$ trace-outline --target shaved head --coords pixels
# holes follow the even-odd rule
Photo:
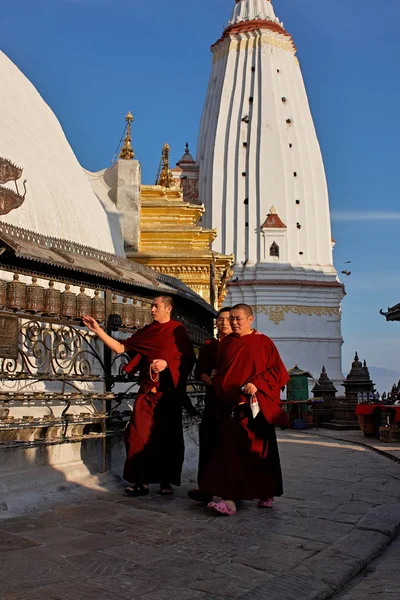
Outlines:
[[[217,318],[223,313],[229,312],[227,313],[229,313],[231,309],[231,307],[224,307],[220,309],[217,314]]]
[[[218,339],[221,340],[227,335],[233,332],[232,331],[230,323],[230,313],[231,307],[224,307],[218,311],[216,320],[216,324],[218,335]]]
[[[173,309],[174,307],[174,301],[172,297],[167,295],[160,295],[155,298],[156,301],[157,299],[162,301],[166,307],[169,306]]]
[[[243,311],[246,316],[248,317],[253,316],[253,312],[252,307],[246,304],[237,304],[231,308],[232,311],[236,311],[238,310]]]
[[[232,307],[230,314],[230,322],[233,333],[241,336],[250,334],[252,331],[252,324],[254,320],[253,311],[251,307],[246,304],[241,303]]]
[[[151,313],[154,321],[160,323],[164,323],[168,322],[171,318],[171,313],[173,309],[174,305],[173,298],[167,295],[161,295],[155,297],[152,302],[151,309]]]

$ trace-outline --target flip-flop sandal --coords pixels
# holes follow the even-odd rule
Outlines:
[[[172,487],[168,484],[164,484],[166,485],[161,485],[159,492],[160,495],[164,496],[168,496],[173,495],[173,491]]]
[[[136,497],[147,495],[149,492],[149,488],[144,486],[140,484],[133,484],[135,485],[126,488],[125,490],[125,494],[129,496]]]
[[[271,498],[264,500],[260,500],[258,503],[258,507],[261,508],[272,508],[274,503],[274,499],[272,498]]]
[[[232,508],[229,508],[227,504],[223,501],[218,501],[220,502],[211,502],[207,505],[208,507],[209,508],[214,510],[220,514],[227,516],[231,516],[235,515],[237,511],[236,507]]]

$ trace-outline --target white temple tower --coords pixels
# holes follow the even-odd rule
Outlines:
[[[334,382],[342,381],[341,362],[341,302],[345,292],[333,265],[329,202],[324,166],[293,39],[277,18],[270,0],[236,0],[232,16],[220,39],[212,46],[213,64],[199,134],[197,161],[199,168],[199,195],[206,208],[205,226],[219,230],[214,249],[225,254],[235,253],[236,261],[235,272],[227,303],[245,302],[257,308],[256,328],[271,336],[278,346],[287,367],[291,368],[297,363],[317,378],[323,365]]]

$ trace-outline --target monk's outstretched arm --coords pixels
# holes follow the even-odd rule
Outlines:
[[[125,349],[124,345],[120,342],[107,334],[100,326],[96,320],[89,316],[83,316],[82,320],[89,330],[95,333],[103,342],[107,346],[113,351],[118,354],[124,353]]]

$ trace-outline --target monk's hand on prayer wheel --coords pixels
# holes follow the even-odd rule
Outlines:
[[[250,383],[246,383],[242,388],[242,390],[245,395],[253,396],[257,393],[258,389],[257,388],[254,384]]]
[[[101,329],[99,323],[93,318],[89,316],[83,314],[82,319],[82,320],[85,326],[91,331],[95,333],[96,333]]]
[[[156,359],[155,361],[154,359],[151,365],[152,371],[155,373],[159,373],[165,370],[168,366],[167,361],[166,361],[162,359]]]

